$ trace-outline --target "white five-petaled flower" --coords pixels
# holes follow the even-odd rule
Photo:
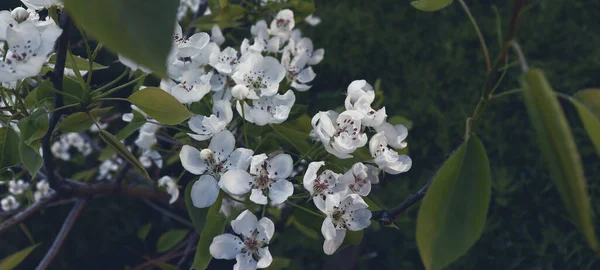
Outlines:
[[[211,90],[210,80],[213,72],[205,73],[203,69],[198,68],[184,71],[180,83],[174,85],[169,91],[176,99],[182,103],[187,104],[199,101]]]
[[[340,175],[330,170],[326,170],[319,174],[318,173],[320,167],[324,166],[325,162],[319,161],[321,162],[312,162],[309,164],[303,179],[303,183],[304,187],[313,197],[315,205],[319,208],[323,208],[327,197],[336,197],[338,201],[340,197],[348,193],[347,186],[340,182]]]
[[[38,25],[33,20],[28,20],[18,23],[12,16],[11,12],[7,11],[0,11],[0,40],[5,40],[8,44],[8,50],[5,57],[0,62],[0,82],[10,82],[38,75],[49,54],[52,52],[56,40],[63,31],[55,23],[46,23]]]
[[[249,105],[244,101],[237,101],[236,108],[239,114],[245,116],[246,120],[259,126],[263,126],[269,124],[281,124],[287,119],[292,108],[295,102],[295,96],[292,90],[288,90],[284,95],[278,94],[267,97],[264,96],[259,99],[252,101],[253,105]],[[245,109],[242,112],[242,102]]]
[[[188,38],[186,38],[183,34],[181,26],[177,22],[175,25],[175,31],[173,35],[173,40],[177,50],[177,57],[184,58],[191,57],[197,55],[208,44],[210,40],[210,36],[206,33],[202,32],[196,33]]]
[[[412,160],[406,155],[401,155],[392,149],[388,148],[388,141],[385,134],[385,131],[380,131],[372,137],[369,143],[369,149],[371,154],[374,159],[375,163],[384,171],[391,174],[397,174],[402,173],[407,171],[411,168],[412,164]]]
[[[23,193],[29,186],[29,184],[25,182],[21,179],[17,180],[13,180],[9,181],[8,185],[9,187],[9,192],[14,195],[19,195]]]
[[[164,176],[158,180],[158,187],[165,186],[166,190],[171,196],[169,203],[172,204],[178,199],[179,195],[179,189],[176,182],[175,183],[174,179],[168,176]]]
[[[155,164],[157,168],[162,168],[163,164],[163,161],[161,156],[159,152],[155,150],[147,149],[146,148],[139,158],[140,163],[146,168],[150,168],[153,164]]]
[[[362,147],[367,144],[368,139],[367,135],[363,133],[361,123],[362,114],[353,110],[349,110],[345,111],[340,114],[330,110],[330,111],[317,113],[312,119],[311,123],[313,128],[311,134],[321,141],[328,152],[341,159],[352,158],[351,154],[358,148]]]
[[[300,54],[291,58],[291,54],[290,50],[284,50],[282,55],[281,62],[287,70],[286,77],[292,82],[290,86],[299,91],[305,91],[311,88],[311,86],[306,84],[310,82],[317,76],[313,70],[312,67],[306,65],[309,59],[305,54]]]
[[[36,202],[40,200],[45,197],[49,193],[50,189],[49,184],[46,180],[40,180],[36,185],[36,190],[34,193],[34,199]]]
[[[234,150],[235,144],[235,139],[232,133],[228,129],[215,134],[211,140],[208,148],[200,151],[193,147],[188,145],[183,146],[179,156],[183,167],[189,172],[196,175],[202,175],[199,180],[194,183],[191,190],[191,196],[194,206],[201,208],[207,207],[211,205],[216,201],[219,191],[219,184],[217,181],[227,171],[236,169],[245,170],[248,166],[254,151],[244,148],[238,148]]]
[[[380,126],[385,120],[387,116],[386,114],[385,107],[378,110],[371,109],[371,105],[375,98],[375,92],[372,86],[364,80],[354,80],[348,87],[347,94],[348,94],[345,100],[345,106],[346,110],[356,110],[362,114],[362,125],[372,127]]]
[[[243,170],[231,170],[222,175],[221,182],[223,190],[233,195],[242,195],[252,191],[250,200],[258,204],[267,204],[269,198],[273,204],[280,204],[293,194],[293,184],[287,180],[293,170],[293,159],[287,154],[279,154],[269,159],[264,153],[259,155],[253,156],[250,167],[250,174]]]
[[[407,145],[407,143],[403,141],[405,140],[408,134],[408,129],[404,125],[400,124],[395,126],[387,122],[384,122],[380,125],[375,127],[376,132],[384,132],[386,138],[389,145],[394,148],[401,149],[405,148]]]
[[[303,55],[307,57],[307,65],[315,65],[319,63],[323,60],[325,52],[323,48],[318,49],[314,51],[313,43],[311,39],[307,37],[305,37],[298,40],[290,39],[289,46],[293,55],[295,56],[299,56]]]
[[[279,84],[285,76],[285,69],[278,60],[270,56],[264,57],[260,54],[256,53],[247,53],[242,56],[235,72],[233,73],[232,78],[236,84],[245,85],[251,93],[249,96],[272,96],[276,94],[279,88]]]
[[[370,220],[372,213],[368,210],[368,206],[360,196],[356,194],[349,194],[341,199],[338,197],[329,196],[323,205],[316,205],[320,210],[327,215],[321,227],[321,231],[325,239],[323,247],[324,251],[328,256],[332,254],[341,246],[346,234],[346,230],[357,231],[367,228],[370,224]]]
[[[295,26],[294,15],[293,10],[285,9],[278,12],[278,13],[273,20],[270,25],[270,31],[272,35],[280,36],[285,40],[289,39],[292,31]]]
[[[216,69],[220,74],[231,75],[238,63],[238,52],[234,49],[230,47],[226,47],[223,51],[219,52],[215,52],[210,55],[209,60],[210,65]]]
[[[230,223],[233,230],[237,235],[226,233],[215,237],[212,242],[209,248],[210,254],[217,259],[236,259],[237,262],[232,269],[239,270],[253,270],[259,268],[265,268],[269,266],[273,259],[269,251],[268,245],[274,233],[274,223],[269,219],[264,217],[259,220],[250,211],[246,210]]]
[[[348,192],[355,193],[361,196],[366,196],[370,193],[371,189],[371,184],[376,184],[379,182],[378,175],[378,169],[371,165],[366,165],[362,163],[358,162],[353,165],[348,171],[339,178],[340,182],[348,186]]]
[[[211,138],[215,133],[225,130],[226,126],[232,121],[233,115],[233,111],[231,107],[231,103],[226,100],[220,100],[215,102],[212,109],[213,113],[209,116],[197,115],[193,117],[189,120],[188,124],[190,128],[194,133],[188,133],[189,136],[196,140],[201,141],[207,140]]]
[[[4,198],[0,201],[0,205],[3,211],[7,212],[16,210],[20,207],[20,203],[18,202],[14,196],[10,195]]]

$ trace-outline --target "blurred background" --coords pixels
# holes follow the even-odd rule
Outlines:
[[[461,141],[465,127],[465,119],[472,114],[482,88],[485,66],[478,39],[462,9],[457,2],[439,12],[427,13],[416,10],[405,0],[360,1],[356,0],[333,1],[315,0],[316,14],[323,21],[317,26],[300,25],[304,35],[311,38],[316,48],[325,48],[325,59],[314,68],[317,76],[310,91],[300,94],[299,99],[309,101],[309,114],[343,104],[345,89],[352,80],[365,79],[372,84],[380,78],[388,115],[402,115],[414,123],[407,139],[413,166],[409,172],[396,176],[386,176],[380,185],[374,186],[371,194],[386,207],[396,206],[425,183]],[[493,179],[492,200],[483,237],[467,253],[448,269],[600,269],[600,262],[570,221],[544,166],[522,100],[519,96],[511,96],[487,107],[478,133],[488,151]],[[554,89],[569,95],[586,87],[600,87],[600,1],[531,0],[522,15],[517,36],[530,66],[544,70]],[[161,214],[142,202],[116,197],[96,199],[86,207],[51,268],[56,269],[121,269],[144,262],[144,254],[151,254],[157,238],[166,231],[183,225]],[[287,258],[291,269],[423,269],[414,238],[418,204],[395,220],[400,230],[370,226],[360,245],[342,250],[332,256],[323,255],[320,230],[316,238],[307,237],[307,233],[294,226],[281,225],[270,249],[274,256]],[[22,265],[20,269],[32,269],[50,246],[72,205],[49,208],[27,220],[25,224],[36,242],[42,243]],[[600,212],[600,161],[573,109],[563,103],[583,159],[595,216]],[[511,1],[467,1],[484,34],[493,60],[500,51],[496,15],[493,5],[497,8],[502,30],[506,32]],[[0,238],[0,258],[28,246],[28,237],[17,226]],[[496,93],[518,88],[519,69],[512,66]],[[139,227],[153,221],[151,232],[144,243],[135,236]],[[20,1],[1,0],[0,9],[15,8]],[[115,58],[107,54],[97,62],[109,66]],[[231,264],[215,261],[209,269],[229,268]],[[105,75],[113,78],[123,70],[116,69]],[[93,79],[101,80],[101,74]]]

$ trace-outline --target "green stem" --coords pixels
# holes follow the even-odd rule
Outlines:
[[[97,89],[93,90],[93,92],[102,92],[111,87],[115,84],[122,80],[129,72],[129,68],[126,68],[122,74],[114,80],[103,86]]]
[[[262,211],[261,217],[265,217],[267,208],[267,204],[265,204],[264,206],[263,204]]]
[[[490,72],[491,70],[491,62],[488,51],[486,43],[477,23],[475,19],[471,13],[470,10],[464,1],[465,0],[459,0],[460,3],[470,20],[479,39],[484,55],[486,63],[486,72]]]
[[[241,104],[242,112],[242,118],[243,116],[242,123],[243,132],[245,143],[245,147],[249,147],[247,136],[246,127],[245,110],[245,104]],[[223,90],[224,92],[224,89]]]
[[[49,111],[50,112],[52,112],[68,108],[73,107],[79,106],[81,104],[73,103],[75,104],[71,104],[67,105],[57,108],[54,109]]]
[[[129,86],[136,83],[137,82],[145,79],[147,75],[143,75],[139,77],[126,83],[109,90],[106,92],[99,95],[98,94],[98,98],[102,98],[111,94],[119,90]]]
[[[128,99],[122,98],[101,98],[97,100],[102,101],[120,101],[131,102]]]
[[[74,72],[77,78],[77,81],[83,89],[89,90],[88,85],[86,85],[86,80],[84,80],[78,67],[75,59],[69,48],[67,54],[71,63],[72,63]]]
[[[494,101],[501,98],[511,95],[521,93],[522,91],[522,89],[518,88],[516,89],[514,89],[503,92],[496,95],[492,95],[489,99],[489,101]]]
[[[317,217],[321,218],[325,217],[325,214],[320,214],[316,212],[304,207],[291,202],[289,200],[285,200],[287,201],[285,202],[295,207],[313,215],[317,216]]]

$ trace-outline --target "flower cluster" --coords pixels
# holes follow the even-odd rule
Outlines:
[[[85,157],[92,153],[92,148],[89,142],[84,139],[80,134],[76,133],[68,133],[63,135],[60,139],[54,142],[51,147],[52,154],[57,158],[67,161],[71,159],[71,149],[74,148]]]
[[[26,193],[30,188],[30,184],[21,179],[16,180],[12,180],[8,181],[8,189],[9,195],[0,200],[0,204],[2,211],[8,212],[10,211],[14,211],[20,208],[21,204],[19,200],[22,200],[26,198]],[[49,183],[45,180],[40,180],[35,185],[36,189],[33,193],[33,198],[36,202],[47,196],[50,191]],[[0,182],[0,186],[4,183]]]

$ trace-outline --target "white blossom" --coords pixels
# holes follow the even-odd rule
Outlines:
[[[370,84],[369,84],[364,80],[355,80],[348,86],[347,95],[345,102],[345,106],[346,110],[356,110],[362,114],[362,123],[364,126],[375,127],[381,125],[385,120],[387,116],[384,107],[376,111],[370,107],[375,98],[375,92]]]
[[[369,149],[371,154],[374,159],[375,163],[384,171],[391,174],[397,174],[402,173],[407,171],[411,168],[412,164],[412,160],[406,155],[401,155],[392,149],[388,148],[388,141],[385,134],[385,131],[380,131],[372,137],[369,143]]]
[[[42,180],[36,183],[36,190],[34,193],[34,199],[36,202],[41,200],[42,198],[46,197],[50,190],[50,188],[49,184],[46,180]]]
[[[317,76],[313,70],[312,67],[306,65],[309,59],[305,54],[300,54],[296,56],[292,59],[290,50],[284,50],[281,61],[287,71],[286,76],[288,80],[292,81],[291,87],[299,91],[305,91],[311,88],[311,86],[306,84],[310,82]]]
[[[14,196],[10,195],[4,198],[0,201],[0,205],[3,211],[7,212],[16,210],[20,207],[20,203],[18,202]]]
[[[158,168],[162,168],[163,164],[163,161],[161,156],[159,152],[155,150],[147,149],[143,151],[143,152],[139,159],[140,163],[146,168],[150,168],[154,163]]]
[[[342,245],[347,230],[358,231],[367,228],[370,224],[370,220],[372,213],[368,210],[368,206],[360,196],[356,194],[349,194],[341,199],[337,197],[329,196],[323,205],[316,205],[320,210],[327,215],[321,227],[321,231],[325,239],[323,247],[324,251],[328,256],[332,254]]]
[[[285,9],[278,12],[278,13],[270,25],[270,29],[271,34],[282,37],[286,40],[288,39],[295,25],[293,10]]]
[[[176,99],[182,103],[187,104],[199,101],[211,90],[210,79],[213,73],[205,73],[203,69],[198,68],[185,71],[182,76],[181,82],[173,86],[169,91]]]
[[[172,204],[178,199],[179,195],[179,189],[176,182],[175,183],[174,179],[168,176],[164,176],[158,180],[158,186],[160,187],[165,186],[166,190],[171,196],[169,203]]]
[[[14,195],[19,195],[29,188],[29,184],[25,182],[21,179],[17,180],[13,180],[9,181],[8,186],[9,192]]]
[[[280,204],[293,194],[293,184],[287,180],[293,169],[293,159],[287,154],[279,154],[270,159],[264,154],[253,156],[250,167],[250,174],[244,170],[231,170],[225,173],[221,178],[222,189],[233,195],[242,195],[251,191],[250,200],[258,204],[266,205],[269,198],[273,204]]]
[[[259,268],[266,268],[272,263],[273,259],[269,251],[268,245],[274,233],[274,223],[269,219],[264,217],[259,220],[250,211],[246,210],[231,222],[231,226],[236,235],[227,233],[215,237],[212,242],[209,248],[210,254],[217,259],[226,259],[230,260],[235,258],[237,262],[232,269],[239,270],[253,270]]]
[[[314,26],[315,26],[321,23],[321,19],[313,14],[308,15],[310,16],[305,17],[304,21],[308,23],[309,25]]]
[[[246,120],[259,126],[263,126],[267,124],[281,124],[287,119],[292,108],[295,102],[295,96],[292,90],[288,90],[284,95],[278,94],[266,97],[264,96],[257,100],[252,100],[253,105],[249,105],[244,101],[237,101],[236,108],[240,115],[244,115]],[[242,112],[242,103],[245,109]]]
[[[232,121],[233,117],[233,113],[230,102],[225,100],[220,100],[215,102],[212,109],[213,113],[208,117],[201,115],[197,115],[193,117],[189,120],[188,124],[190,128],[195,134],[191,133],[188,133],[189,136],[196,140],[201,141],[207,140],[211,138],[215,134],[226,129],[226,126]]]
[[[216,24],[212,27],[211,32],[211,41],[215,42],[216,44],[220,46],[221,45],[225,42],[225,38],[218,24]]]
[[[272,96],[276,94],[279,88],[279,84],[283,79],[285,75],[285,70],[278,60],[270,56],[264,57],[260,54],[256,53],[248,53],[243,55],[232,77],[236,84],[246,85],[251,93],[250,96]]]
[[[361,196],[366,196],[370,193],[371,189],[371,184],[375,184],[379,182],[378,175],[378,169],[371,165],[366,165],[360,162],[354,164],[346,173],[339,178],[340,182],[347,185],[349,192],[355,193]]]
[[[357,149],[366,145],[368,139],[367,135],[363,133],[361,125],[362,114],[353,110],[348,110],[339,114],[335,111],[319,112],[313,117],[311,122],[313,129],[311,133],[315,137],[322,142],[326,150],[337,157],[342,159],[351,158],[351,154]]]
[[[319,174],[318,173],[319,169],[326,164],[322,161],[317,162],[310,162],[303,178],[303,184],[305,189],[310,193],[314,200],[315,205],[320,208],[323,208],[325,203],[326,197],[330,197],[330,196],[338,198],[338,199],[348,193],[348,186],[340,182],[340,175],[330,170],[326,170]]]
[[[236,50],[230,47],[228,47],[223,50],[224,51],[212,53],[209,58],[209,62],[211,66],[215,68],[220,74],[231,75],[238,63],[238,54]]]
[[[384,122],[380,125],[375,127],[376,132],[384,132],[386,138],[389,145],[390,146],[397,149],[404,149],[407,145],[407,143],[403,141],[405,140],[408,134],[408,129],[403,125],[393,125],[387,122]]]

